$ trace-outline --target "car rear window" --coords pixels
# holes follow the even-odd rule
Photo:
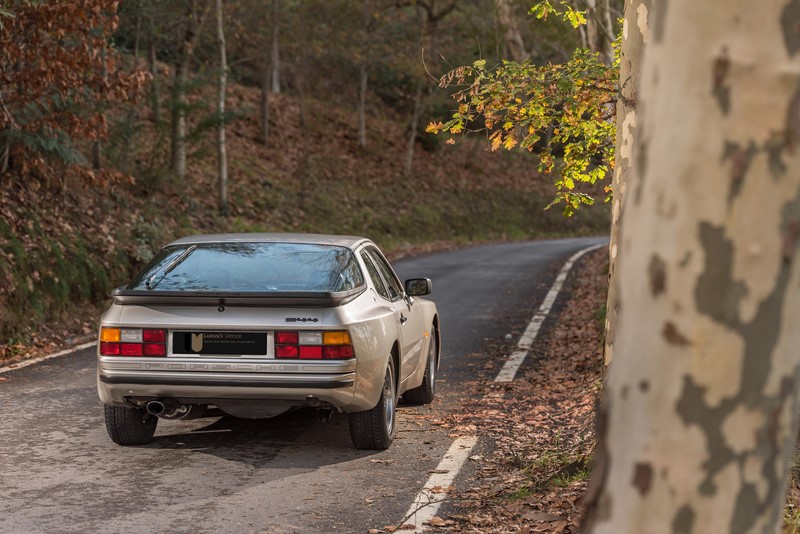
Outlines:
[[[351,250],[347,248],[327,245],[280,243],[205,243],[193,245],[180,245],[164,247],[126,288],[130,290],[171,291],[256,292],[337,292],[351,290],[364,284],[364,278]]]

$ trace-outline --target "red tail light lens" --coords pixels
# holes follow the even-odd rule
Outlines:
[[[143,344],[139,343],[121,343],[121,356],[142,356],[144,352],[143,349]]]
[[[149,356],[166,356],[166,345],[162,343],[144,343],[143,346],[144,355]]]
[[[146,343],[166,343],[166,331],[162,329],[143,329],[143,341]]]
[[[276,358],[298,358],[299,354],[298,347],[297,345],[276,345]]]
[[[348,359],[354,357],[354,351],[352,345],[342,345],[340,346],[325,346],[323,349],[323,359]]]
[[[299,346],[299,355],[301,359],[322,359],[322,346]]]
[[[101,341],[100,344],[100,355],[120,355],[120,343],[113,342],[109,342]]]
[[[297,345],[299,337],[297,332],[276,332],[275,337],[275,343],[281,345]]]

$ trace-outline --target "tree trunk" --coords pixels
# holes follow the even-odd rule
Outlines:
[[[190,0],[187,7],[186,22],[186,28],[181,45],[178,64],[175,70],[175,75],[172,93],[172,132],[171,141],[172,163],[171,168],[178,178],[183,179],[186,173],[186,119],[185,115],[187,103],[186,98],[186,92],[188,84],[190,65],[199,31],[206,14],[206,9],[202,15],[198,15],[197,4],[196,0]]]
[[[268,57],[264,57],[262,64],[260,99],[260,139],[261,143],[266,145],[268,143],[270,110],[269,104],[270,78],[270,66]]]
[[[272,39],[271,50],[271,76],[272,92],[277,94],[281,92],[280,75],[279,33],[280,19],[280,11],[279,0],[272,0],[271,35]]]
[[[787,469],[795,442],[800,383],[800,253],[800,154],[795,147],[800,134],[800,40],[797,33],[798,10],[784,0],[763,0],[754,11],[751,2],[672,0],[657,3],[643,63],[635,180],[629,181],[618,259],[618,276],[622,283],[615,354],[604,395],[608,421],[600,437],[595,475],[598,489],[584,526],[592,533],[735,533],[778,532],[782,521]]]
[[[526,47],[516,19],[513,12],[513,7],[510,0],[495,0],[495,10],[500,23],[505,30],[504,37],[507,49],[514,62],[521,63],[530,58],[530,55]]]
[[[625,4],[623,36],[620,53],[620,97],[617,102],[616,115],[617,126],[615,168],[612,188],[613,192],[612,215],[609,249],[609,287],[607,304],[604,357],[606,365],[612,362],[618,309],[618,279],[616,275],[616,261],[619,250],[619,225],[626,193],[626,185],[630,174],[635,171],[634,162],[634,139],[638,123],[637,110],[638,91],[640,83],[641,60],[649,33],[649,20],[654,4],[659,0],[626,0]]]
[[[219,189],[219,208],[222,215],[228,215],[228,174],[226,148],[226,132],[225,117],[227,73],[227,59],[224,29],[224,21],[222,5],[222,0],[216,0],[215,4],[216,10],[216,26],[219,57],[218,89],[217,108],[218,123],[217,130]]]
[[[94,171],[99,171],[102,167],[102,145],[100,139],[95,139],[92,144],[92,167]],[[108,76],[106,48],[102,48],[100,52],[102,60],[102,70],[101,75],[104,82],[107,82]]]
[[[358,143],[360,147],[365,148],[367,143],[366,134],[366,100],[368,85],[368,73],[372,41],[372,0],[363,0],[363,32],[364,36],[363,51],[363,59],[360,66],[359,101],[358,104]]]
[[[148,49],[149,67],[152,78],[151,85],[151,91],[150,95],[151,99],[151,117],[154,124],[159,125],[161,121],[160,104],[160,88],[158,79],[157,56],[156,42],[155,35],[151,34],[150,41],[148,45]]]
[[[601,58],[608,66],[613,62],[613,52],[614,30],[610,10],[609,0],[585,0],[587,24],[586,22],[586,41],[589,49],[599,54]]]
[[[422,94],[424,85],[424,81],[421,77],[418,82],[415,96],[414,107],[410,125],[410,129],[404,166],[404,172],[406,176],[411,175],[418,127],[421,108]]]

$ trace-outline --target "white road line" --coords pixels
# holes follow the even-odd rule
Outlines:
[[[90,342],[84,343],[62,351],[53,354],[47,355],[32,359],[26,360],[0,368],[0,374],[19,369],[44,361],[55,358],[67,355],[96,345],[96,341],[92,341]]]
[[[477,436],[464,436],[456,439],[429,478],[421,492],[417,496],[405,515],[404,524],[412,524],[416,526],[415,532],[427,530],[427,524],[437,513],[457,475],[470,455],[477,441]]]
[[[404,522],[415,526],[414,532],[423,532],[429,528],[429,522],[437,513],[447,494],[446,488],[452,484],[477,443],[477,436],[463,436],[455,440],[406,513]],[[548,293],[517,344],[518,350],[511,354],[494,381],[499,382],[511,382],[527,356],[565,281],[569,272],[577,260],[587,253],[608,245],[600,244],[580,250],[571,256],[562,268]]]
[[[506,361],[503,367],[495,379],[495,382],[512,382],[517,372],[527,356],[539,332],[541,327],[551,310],[571,269],[577,260],[587,253],[607,245],[600,244],[580,250],[570,257],[564,265],[542,303],[521,337],[517,345],[518,349]]]

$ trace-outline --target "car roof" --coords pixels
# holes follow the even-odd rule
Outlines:
[[[183,237],[168,244],[171,245],[211,243],[250,243],[254,242],[312,244],[339,246],[354,249],[362,243],[367,243],[371,241],[363,237],[340,235],[285,233],[233,233],[229,234],[214,234],[194,235]]]

